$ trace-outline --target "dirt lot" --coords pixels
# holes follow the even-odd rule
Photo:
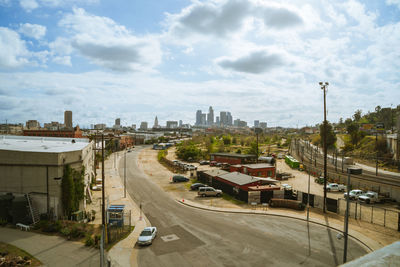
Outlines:
[[[157,184],[167,192],[171,194],[175,199],[186,199],[197,202],[202,204],[216,207],[233,208],[240,208],[240,206],[233,203],[222,198],[213,197],[209,197],[203,198],[197,196],[197,192],[190,191],[190,186],[194,180],[186,183],[172,183],[172,177],[174,174],[164,167],[158,163],[157,158],[158,150],[154,150],[150,149],[144,149],[139,156],[139,160],[143,163],[143,169],[145,173],[151,177],[153,182]],[[170,148],[166,159],[174,160],[174,154],[175,148]],[[193,165],[197,166],[199,170],[206,170],[212,168],[216,168],[205,165],[200,166],[198,163],[193,163]],[[185,176],[190,177],[189,171]],[[158,165],[160,168],[153,168]]]

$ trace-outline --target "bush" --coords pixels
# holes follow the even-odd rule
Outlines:
[[[47,221],[47,225],[46,223],[43,228],[41,230],[44,232],[52,233],[59,232],[62,226],[61,227],[61,223],[60,221],[50,222]]]
[[[85,242],[85,246],[92,246],[96,243],[95,242],[93,238],[90,234],[87,234],[86,237]]]
[[[60,232],[63,236],[68,236],[66,237],[70,236],[71,232],[70,228],[66,227],[65,227],[61,229]]]
[[[72,238],[80,238],[85,236],[85,229],[84,225],[80,224],[74,224],[71,228],[71,233],[70,233]]]

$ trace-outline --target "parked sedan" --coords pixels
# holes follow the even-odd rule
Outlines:
[[[208,186],[201,183],[195,183],[193,184],[192,184],[190,188],[192,189],[190,190],[197,190],[201,187],[205,187]]]
[[[141,233],[138,239],[137,243],[140,245],[150,245],[155,238],[157,234],[157,228],[155,227],[146,227]]]
[[[203,160],[199,162],[201,166],[202,165],[208,165],[211,163],[209,161]]]
[[[189,181],[189,178],[188,178],[184,176],[178,175],[176,175],[172,177],[172,182],[185,182]]]

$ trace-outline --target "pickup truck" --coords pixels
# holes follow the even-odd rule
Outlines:
[[[359,200],[368,204],[373,203],[384,203],[392,200],[389,196],[388,194],[379,194],[375,192],[371,191],[369,191],[364,194],[358,197]]]
[[[337,191],[341,192],[345,191],[345,186],[341,184],[333,183],[331,183],[327,185],[327,191],[330,192],[332,191],[339,192]]]
[[[365,193],[363,191],[359,189],[354,189],[356,190],[351,190],[349,193],[349,199],[351,200],[355,200],[359,198],[359,196],[360,196]],[[344,193],[344,197],[346,200],[347,194],[347,193]]]

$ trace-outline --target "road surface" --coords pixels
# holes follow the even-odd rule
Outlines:
[[[131,153],[127,153],[127,189],[130,195],[137,203],[141,203],[143,211],[152,224],[157,227],[159,232],[152,246],[140,248],[138,255],[138,266],[271,266],[336,266],[342,263],[343,253],[343,240],[337,240],[337,232],[325,227],[298,220],[271,216],[222,213],[211,211],[200,210],[181,205],[171,197],[171,195],[161,190],[141,169],[138,156],[142,148],[137,147]],[[356,242],[350,239],[347,259],[351,260],[366,254],[364,248]],[[123,161],[120,161],[120,176],[123,177]],[[154,166],[154,168],[161,168],[161,166]]]

